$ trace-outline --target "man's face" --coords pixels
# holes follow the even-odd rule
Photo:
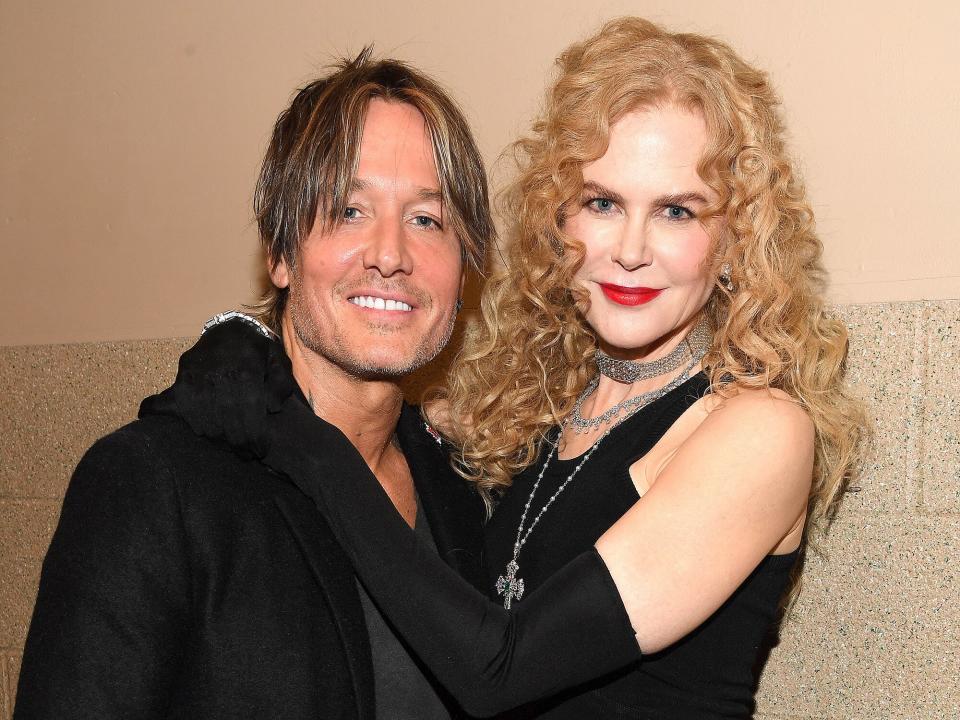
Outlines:
[[[306,350],[334,364],[353,376],[365,378],[400,377],[431,360],[449,340],[463,275],[460,242],[445,222],[432,147],[423,117],[412,105],[373,99],[368,109],[360,149],[359,163],[342,221],[337,228],[326,232],[319,218],[301,247],[298,265],[292,272],[283,261],[270,274],[277,287],[289,287],[287,310],[298,338]]]

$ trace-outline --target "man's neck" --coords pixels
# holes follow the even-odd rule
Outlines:
[[[340,367],[304,347],[286,314],[283,320],[283,340],[286,351],[292,362],[294,376],[315,414],[340,429],[360,453],[373,472],[379,476],[379,470],[390,450],[402,406],[402,393],[397,383],[389,380],[366,380],[351,375]]]

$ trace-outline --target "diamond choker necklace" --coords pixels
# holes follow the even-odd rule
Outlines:
[[[679,368],[692,356],[705,353],[711,340],[708,325],[702,318],[679,344],[664,357],[648,362],[614,359],[599,348],[596,352],[595,359],[599,373],[621,383],[632,383],[666,374]]]

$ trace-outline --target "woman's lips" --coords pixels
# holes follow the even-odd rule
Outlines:
[[[656,298],[663,290],[643,287],[625,287],[616,285],[600,283],[600,287],[606,297],[613,302],[621,305],[630,306],[635,306],[647,303]]]

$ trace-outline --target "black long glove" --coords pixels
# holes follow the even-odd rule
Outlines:
[[[265,420],[268,412],[277,412],[287,398],[297,390],[289,358],[280,342],[266,337],[244,320],[232,319],[211,327],[181,356],[175,383],[162,393],[144,399],[139,415],[158,414],[178,416],[187,422],[196,434],[228,444],[241,456],[247,458],[261,458],[267,453],[270,440]]]
[[[567,689],[639,660],[640,654],[630,622],[611,576],[595,549],[581,554],[509,611],[490,601],[461,578],[415,535],[402,519],[358,452],[340,431],[315,415],[295,396],[267,420],[271,442],[263,462],[286,475],[316,502],[371,595],[407,642],[469,714],[485,716]]]
[[[470,715],[488,715],[548,696],[635,662],[641,656],[630,623],[609,572],[595,550],[579,556],[508,611],[480,594],[419,540],[402,519],[356,449],[338,429],[313,415],[294,390],[289,364],[279,343],[266,339],[243,321],[233,320],[209,330],[182,358],[175,386],[143,403],[141,414],[156,412],[184,417],[199,434],[225,441],[286,475],[317,503],[371,595],[413,649]]]

